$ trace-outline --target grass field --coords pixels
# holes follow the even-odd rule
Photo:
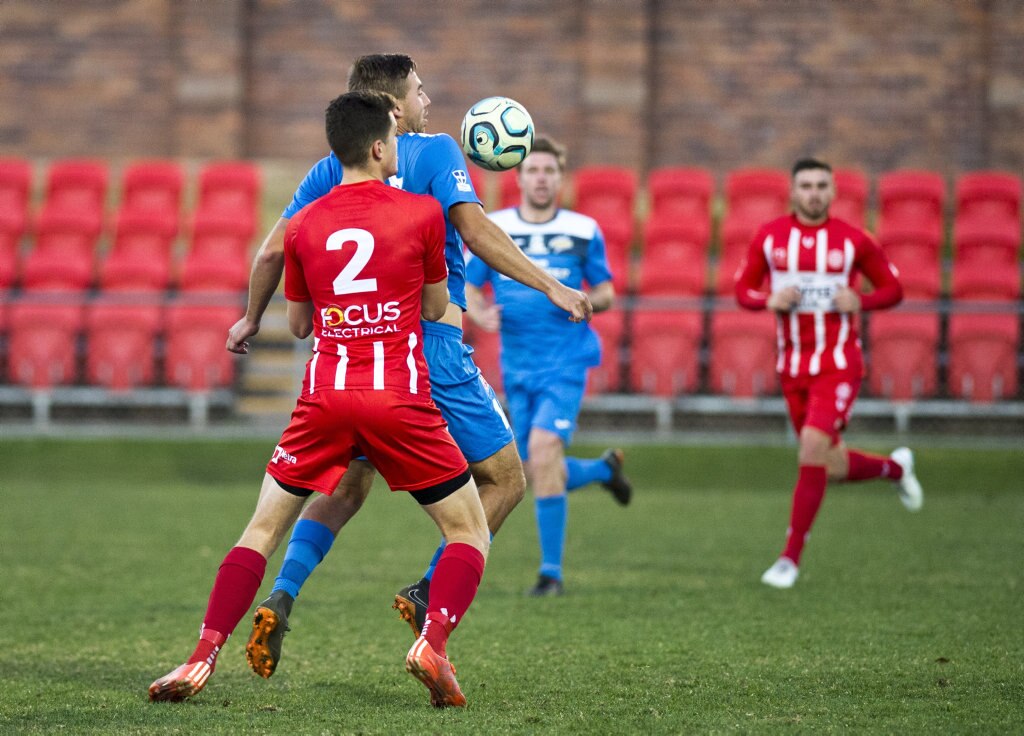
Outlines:
[[[281,667],[269,682],[250,674],[242,654],[248,619],[228,643],[208,687],[190,703],[149,704],[145,688],[191,652],[216,567],[251,513],[270,442],[2,441],[0,453],[0,733],[240,733],[325,734],[352,733],[1021,733],[1024,716],[1024,452],[921,450],[917,461],[927,500],[920,515],[907,514],[885,482],[832,487],[808,546],[798,585],[790,591],[768,590],[757,578],[780,550],[794,471],[793,449],[632,448],[627,466],[638,488],[633,506],[622,510],[601,490],[581,490],[571,498],[566,596],[532,601],[521,594],[535,578],[537,555],[531,502],[519,507],[496,540],[480,594],[449,648],[470,707],[459,711],[432,711],[426,690],[402,669],[412,634],[389,607],[395,590],[419,575],[437,540],[432,525],[409,498],[379,490],[345,532],[297,601]],[[263,591],[269,591],[281,552],[271,561]]]

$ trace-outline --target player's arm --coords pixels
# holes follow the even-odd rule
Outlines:
[[[836,311],[847,313],[854,313],[858,311],[869,311],[887,308],[897,304],[903,299],[903,291],[895,268],[878,245],[872,240],[866,238],[862,246],[863,250],[858,266],[872,284],[873,290],[870,294],[861,294],[847,286],[838,290],[835,297]]]
[[[486,216],[479,203],[462,202],[454,205],[449,209],[449,218],[458,231],[469,250],[496,271],[510,278],[544,293],[553,304],[568,312],[573,321],[589,320],[594,310],[587,295],[564,285],[536,265],[516,247],[511,238]]]
[[[280,282],[284,266],[284,236],[288,223],[288,219],[280,218],[266,237],[254,259],[250,275],[247,309],[245,316],[233,325],[229,331],[226,347],[231,352],[242,354],[248,353],[249,344],[247,340],[258,333],[262,317]]]
[[[226,345],[228,351],[246,355],[249,347],[247,340],[258,333],[262,318],[280,282],[284,266],[284,235],[290,218],[307,205],[327,193],[340,179],[340,166],[335,158],[327,156],[312,167],[298,187],[291,202],[264,240],[254,259],[250,275],[248,302],[245,316],[230,328]]]
[[[312,319],[313,317],[313,305],[312,301],[292,301],[290,300],[286,302],[287,308],[287,316],[289,329],[295,337],[302,339],[307,338],[312,331],[313,327]]]
[[[596,313],[608,310],[614,305],[615,295],[613,283],[609,280],[598,284],[590,288],[587,293],[593,307],[593,311]]]
[[[425,283],[422,290],[422,297],[421,318],[428,321],[436,321],[443,317],[449,303],[449,296],[447,286],[447,276],[442,280],[435,283]]]

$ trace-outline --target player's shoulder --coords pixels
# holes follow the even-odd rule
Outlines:
[[[560,208],[553,222],[558,228],[564,230],[568,234],[588,238],[592,238],[599,230],[599,226],[596,220],[589,216],[573,210]]]
[[[450,135],[443,133],[434,134],[409,132],[398,137],[399,145],[411,150],[430,153],[436,153],[448,152],[453,149],[460,150],[457,143]]]
[[[871,244],[875,243],[873,236],[865,230],[841,218],[829,216],[829,227],[833,235],[839,237],[850,240],[856,244],[864,243]]]
[[[443,215],[441,204],[437,199],[430,195],[413,193],[396,187],[387,186],[387,194],[395,203],[400,205],[411,213],[420,213],[426,216]]]
[[[500,227],[506,231],[511,227],[521,224],[523,222],[519,216],[517,207],[508,207],[487,213],[488,218]]]

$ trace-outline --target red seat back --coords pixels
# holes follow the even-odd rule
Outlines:
[[[833,172],[836,191],[836,195],[830,207],[830,215],[843,220],[857,227],[864,227],[869,187],[867,177],[863,172],[853,169],[837,169]]]
[[[31,194],[32,166],[28,160],[13,158],[1,158],[0,163],[0,232],[9,233],[19,236],[26,231],[28,224],[29,205]]]
[[[182,302],[170,305],[167,310],[166,348],[164,359],[166,383],[195,391],[201,391],[230,386],[234,378],[235,363],[232,355],[225,348],[228,330],[243,313],[243,308],[239,306]]]
[[[762,224],[785,214],[789,208],[789,177],[783,170],[771,169],[746,168],[732,171],[726,177],[725,188],[727,217],[735,221],[745,221],[751,223],[755,229]]]
[[[633,391],[667,397],[693,392],[698,388],[700,377],[700,346],[703,329],[703,314],[699,311],[652,311],[640,310],[633,313],[631,358],[629,362],[630,385]]]
[[[959,300],[986,300],[1001,301],[1018,299],[1021,294],[1021,276],[1019,267],[1012,263],[1009,267],[996,267],[983,261],[968,260],[954,262],[952,274],[952,298]]]
[[[943,209],[945,201],[945,180],[938,174],[926,171],[907,170],[889,172],[880,176],[878,182],[880,217],[880,224],[884,225],[899,222],[915,222],[941,226],[943,218]]]
[[[1021,236],[1019,224],[1015,223],[971,219],[955,222],[953,235],[954,251],[954,262],[959,263],[970,261],[987,264],[991,267],[1011,267],[1017,265],[1020,257]]]
[[[869,331],[868,384],[872,394],[895,400],[907,400],[933,397],[937,390],[937,361],[940,326],[938,314],[881,311],[870,314]]]
[[[948,340],[949,346],[949,368],[948,377],[949,391],[953,396],[979,402],[989,402],[1015,396],[1018,388],[1017,369],[1017,355],[1019,343],[1019,322],[1017,314],[974,314],[962,313],[950,315]]]
[[[772,316],[761,312],[719,311],[712,314],[710,341],[710,366],[709,382],[712,391],[736,397],[752,397],[775,393],[778,385],[776,369],[776,342],[775,321]]]
[[[658,295],[699,296],[706,290],[708,253],[710,236],[708,228],[697,221],[671,217],[648,220],[644,230],[644,244],[641,257],[638,290],[641,295]]]
[[[78,338],[83,322],[83,307],[80,300],[56,300],[51,303],[21,302],[11,305],[9,313],[8,364],[8,378],[13,383],[41,389],[75,382],[78,377]]]
[[[589,369],[586,394],[605,393],[613,393],[621,390],[622,352],[622,345],[625,327],[625,316],[621,309],[613,309],[594,315],[590,324],[600,339],[602,354],[601,365]]]
[[[714,178],[709,170],[701,168],[673,167],[665,167],[651,172],[648,177],[648,192],[650,199],[650,217],[659,219],[672,218],[685,221],[699,226],[708,225],[710,221],[710,204],[715,185]]]
[[[158,303],[131,304],[120,302],[107,301],[92,304],[88,309],[86,321],[86,382],[116,390],[123,390],[153,384],[155,371],[156,340],[161,320],[161,309]]]
[[[1010,173],[994,171],[976,171],[963,174],[957,179],[955,188],[956,204],[956,221],[970,220],[1007,221],[1015,223],[1019,226],[1020,220],[1021,182],[1020,178]]]

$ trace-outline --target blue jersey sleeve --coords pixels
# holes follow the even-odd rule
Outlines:
[[[472,184],[461,149],[450,135],[440,134],[432,137],[429,146],[429,155],[432,162],[429,187],[429,193],[440,202],[446,215],[448,211],[453,205],[461,203],[480,203]]]
[[[342,166],[332,152],[330,155],[320,160],[312,167],[298,187],[291,202],[282,214],[282,218],[289,219],[307,205],[326,194],[335,186],[341,183],[343,170]]]
[[[608,263],[603,235],[599,227],[595,227],[594,237],[588,245],[586,261],[583,265],[583,278],[592,287],[611,279],[612,275]]]
[[[478,288],[482,287],[493,278],[493,270],[484,261],[479,258],[469,254],[466,263],[466,278],[467,282]]]

